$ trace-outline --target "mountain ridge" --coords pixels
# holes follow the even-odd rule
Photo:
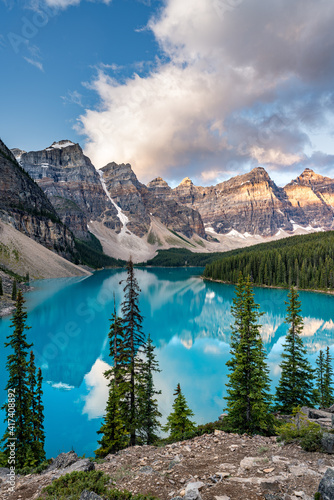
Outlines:
[[[24,152],[19,149],[14,149],[21,166],[29,173],[46,193],[59,217],[81,239],[89,239],[89,231],[102,241],[104,252],[113,257],[120,258],[122,246],[127,247],[125,258],[131,254],[131,239],[137,243],[133,247],[139,249],[143,259],[150,257],[159,249],[182,245],[195,251],[223,251],[271,239],[321,230],[334,229],[334,180],[322,176],[307,167],[299,176],[284,187],[277,186],[265,169],[260,166],[212,186],[196,186],[189,177],[184,178],[177,187],[171,188],[162,177],[156,177],[146,185],[140,182],[130,164],[110,162],[97,171],[89,158],[84,155],[80,145],[66,139],[54,143],[46,149],[35,152]]]

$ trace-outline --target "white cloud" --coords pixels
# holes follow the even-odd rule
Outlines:
[[[45,2],[48,6],[61,9],[65,9],[71,6],[74,6],[80,4],[81,0],[45,0]],[[104,3],[107,4],[111,3],[112,0],[100,0]]]
[[[324,324],[323,320],[316,319],[314,318],[307,317],[305,318],[304,319],[304,327],[301,336],[304,337],[313,337],[315,333],[319,331],[323,325]]]
[[[292,154],[286,154],[281,151],[273,149],[267,149],[256,146],[252,146],[250,149],[250,155],[254,158],[261,164],[266,164],[270,165],[272,164],[282,166],[288,166],[300,161],[303,159],[302,155]]]
[[[83,414],[87,414],[89,419],[97,418],[103,416],[104,414],[109,391],[108,386],[108,380],[103,376],[104,372],[110,369],[109,365],[100,359],[97,359],[90,371],[84,378],[86,385],[89,391],[88,395],[84,397],[85,403],[83,410]]]
[[[44,72],[43,64],[40,62],[34,59],[28,58],[29,57],[24,57],[25,61],[39,69],[40,71]]]
[[[82,96],[79,92],[75,90],[76,91],[68,91],[66,96],[61,96],[61,98],[65,104],[66,103],[75,104],[81,107],[83,107],[82,100]]]
[[[53,387],[53,388],[68,391],[74,389],[75,387],[66,383],[62,383],[62,382],[55,383],[51,381],[47,381],[47,383]]]
[[[334,67],[331,53],[334,46],[332,27],[334,16],[334,4],[329,0],[322,0],[316,5],[313,0],[274,0],[263,5],[263,0],[224,2],[220,0],[166,0],[164,7],[149,25],[165,56],[146,77],[136,74],[122,82],[108,76],[106,70],[100,70],[92,86],[99,96],[100,104],[97,110],[87,110],[79,119],[79,129],[88,139],[85,152],[98,168],[111,161],[132,163],[141,180],[149,180],[158,174],[173,179],[189,175],[211,181],[215,171],[221,178],[221,172],[232,171],[231,162],[247,165],[268,164],[270,168],[289,168],[304,159],[302,148],[307,141],[307,135],[302,131],[299,114],[291,104],[312,92],[316,95],[331,92]],[[246,115],[253,126],[246,134],[237,128],[233,137],[227,123],[227,118]],[[267,120],[277,107],[284,119],[282,127],[271,129],[272,123]],[[263,134],[265,127],[272,133]]]

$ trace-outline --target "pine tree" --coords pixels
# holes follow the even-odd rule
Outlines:
[[[3,288],[2,279],[0,276],[0,296],[3,296]]]
[[[29,361],[27,366],[27,370],[29,393],[29,415],[27,419],[27,426],[29,426],[30,437],[29,442],[30,453],[28,458],[26,458],[25,466],[29,467],[35,466],[38,461],[37,453],[35,453],[36,434],[37,422],[37,411],[36,407],[37,403],[36,382],[36,373],[35,358],[33,352],[34,351],[30,351],[30,356]]]
[[[315,371],[316,377],[316,385],[318,393],[319,404],[321,408],[324,408],[324,369],[325,361],[324,354],[322,350],[319,350],[319,355],[316,361],[316,363],[317,367]]]
[[[13,301],[16,301],[17,297],[17,284],[16,280],[14,280],[12,290],[12,297],[11,297]]]
[[[40,368],[39,368],[36,376],[35,356],[31,350],[28,368],[28,376],[30,404],[30,416],[31,422],[30,426],[31,430],[30,449],[30,457],[28,461],[26,458],[26,466],[32,466],[41,463],[45,458],[44,444],[45,440],[43,421],[44,421],[44,407],[42,401],[42,373]]]
[[[195,430],[195,424],[190,419],[194,414],[187,404],[185,397],[182,393],[181,388],[179,383],[178,383],[174,396],[176,396],[172,407],[174,411],[167,417],[167,424],[162,428],[164,432],[170,432],[169,437],[172,440],[182,440],[186,438],[187,434]]]
[[[24,466],[27,449],[27,445],[31,440],[31,417],[30,402],[31,400],[29,382],[27,372],[28,368],[27,359],[27,352],[33,345],[27,343],[26,332],[29,328],[26,324],[27,314],[24,308],[25,301],[20,289],[17,294],[16,306],[11,325],[13,329],[12,334],[7,337],[8,341],[4,347],[12,347],[12,353],[8,355],[6,366],[9,375],[7,384],[5,390],[10,392],[13,396],[15,400],[15,413],[11,414],[10,407],[6,402],[2,408],[5,410],[6,417],[5,422],[12,419],[15,421],[14,437],[16,438],[16,466],[19,468]],[[7,439],[11,437],[7,428],[2,440],[4,446],[3,451],[7,457],[10,451],[6,445]]]
[[[129,443],[129,434],[126,428],[128,416],[127,413],[128,407],[127,403],[129,390],[128,373],[130,365],[129,353],[124,341],[124,336],[122,320],[117,316],[115,302],[114,305],[114,312],[111,319],[110,329],[108,334],[109,340],[110,355],[113,360],[113,365],[111,369],[104,372],[104,376],[109,380],[109,394],[103,423],[98,433],[103,435],[98,442],[101,446],[95,451],[96,457],[103,457],[110,453],[114,453],[126,447]]]
[[[153,372],[160,372],[154,351],[155,351],[155,347],[149,334],[143,353],[145,357],[139,388],[139,403],[140,413],[139,432],[141,439],[145,444],[150,445],[154,443],[158,439],[157,432],[160,427],[159,419],[162,416],[158,408],[158,403],[155,396],[161,394],[161,390],[157,391],[154,387],[153,376]]]
[[[270,389],[270,383],[262,340],[259,332],[260,326],[257,321],[262,314],[258,312],[259,306],[254,301],[254,296],[249,276],[246,280],[240,275],[233,304],[232,311],[235,321],[232,327],[231,359],[226,363],[230,370],[229,379],[227,386],[227,405],[228,415],[226,419],[228,424],[237,432],[258,433],[266,433],[271,432],[273,425],[273,418],[270,413],[271,397],[269,393]]]
[[[136,431],[138,427],[138,407],[137,392],[138,370],[136,370],[136,356],[145,345],[145,336],[142,330],[142,325],[143,317],[141,316],[138,303],[140,290],[134,271],[133,263],[131,257],[126,266],[127,272],[126,284],[124,288],[125,297],[122,306],[123,323],[125,344],[128,349],[130,357],[129,368],[129,388],[128,429],[130,433],[130,446],[136,445]]]
[[[330,354],[330,350],[327,345],[326,351],[326,355],[324,363],[324,399],[323,403],[324,407],[328,408],[334,403],[333,388],[333,377],[332,358]]]
[[[301,304],[297,290],[292,286],[288,295],[286,323],[290,326],[285,342],[280,366],[282,371],[279,383],[277,387],[275,397],[277,410],[287,414],[291,414],[294,407],[301,406],[313,406],[315,402],[315,398],[313,388],[314,372],[306,356],[306,349],[300,336],[303,329],[303,320],[300,314],[301,310]]]
[[[42,386],[43,379],[42,374],[41,368],[38,368],[37,373],[36,399],[36,415],[35,436],[36,446],[35,444],[36,455],[39,463],[45,460],[46,457],[44,449],[45,439],[44,424],[44,408],[42,400],[43,393]]]
[[[102,438],[97,442],[101,445],[95,452],[96,457],[104,458],[107,455],[111,453],[115,453],[121,449],[125,448],[128,444],[128,434],[123,423],[121,408],[121,393],[114,377],[110,382],[109,387],[109,394],[106,409],[106,413],[103,424],[97,434],[102,434]]]

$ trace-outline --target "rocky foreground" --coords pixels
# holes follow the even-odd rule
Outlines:
[[[0,486],[0,499],[19,500],[38,499],[43,488],[58,477],[74,470],[101,470],[108,474],[118,489],[126,489],[134,493],[150,493],[162,500],[178,499],[191,500],[253,500],[257,499],[274,500],[312,500],[321,480],[324,489],[334,488],[334,455],[323,453],[314,453],[304,452],[297,444],[285,445],[277,442],[275,437],[267,437],[230,434],[216,430],[214,434],[199,437],[163,447],[139,446],[123,450],[116,455],[109,455],[103,463],[94,463],[87,459],[80,459],[72,452],[58,456],[50,467],[44,473],[17,478],[15,493],[8,493],[8,487],[5,482],[5,471],[0,472],[0,476],[3,480]],[[334,497],[324,495],[324,500]],[[96,498],[87,494],[84,498]]]

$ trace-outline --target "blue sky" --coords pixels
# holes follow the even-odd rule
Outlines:
[[[0,3],[0,55],[5,78],[1,78],[1,135],[10,147],[18,146],[28,150],[43,148],[57,140],[67,137],[82,142],[82,138],[72,129],[83,106],[90,107],[97,105],[97,96],[83,85],[89,83],[101,64],[122,66],[122,70],[116,72],[123,78],[132,73],[137,63],[154,60],[158,48],[152,33],[147,30],[139,32],[147,23],[152,11],[146,4],[135,0],[114,0],[114,3],[83,2],[79,5],[69,6],[66,10],[40,3],[41,16],[36,18],[36,9],[28,8],[24,2]]]
[[[0,135],[8,146],[31,150],[42,149],[56,140],[67,139],[80,143],[98,169],[110,161],[131,163],[140,180],[147,181],[160,175],[173,184],[188,175],[198,184],[209,185],[259,166],[265,167],[276,182],[282,185],[301,173],[306,166],[321,174],[334,177],[333,117],[334,105],[334,3],[330,0],[230,0],[113,0],[109,1],[63,0],[0,0],[1,113],[0,118]]]

